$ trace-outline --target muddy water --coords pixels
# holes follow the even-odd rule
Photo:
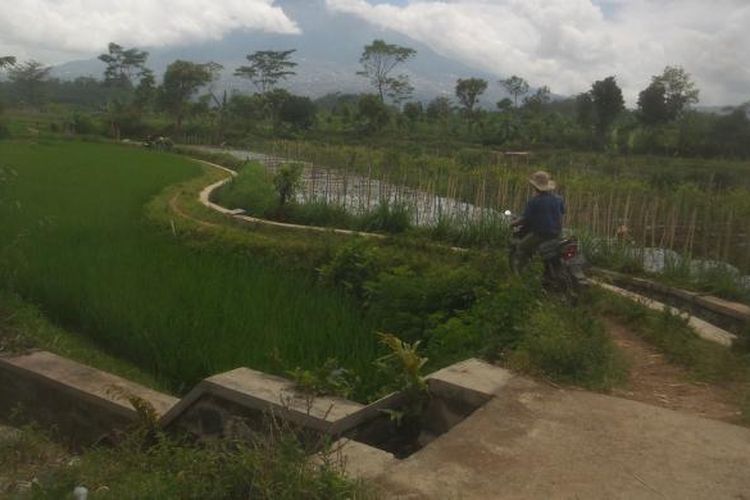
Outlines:
[[[242,160],[257,161],[264,165],[269,171],[274,172],[284,163],[294,163],[302,166],[302,188],[297,195],[298,202],[324,202],[341,206],[351,213],[360,214],[374,210],[383,203],[406,206],[410,210],[413,224],[427,226],[435,225],[442,218],[468,222],[473,222],[488,218],[502,217],[502,211],[477,206],[470,203],[405,186],[390,183],[369,177],[349,173],[337,169],[321,167],[310,163],[297,161],[291,162],[282,158],[245,150],[200,147],[202,151],[227,154]]]
[[[297,195],[298,202],[325,202],[341,206],[351,213],[359,214],[374,210],[382,203],[403,204],[410,209],[413,223],[422,226],[433,226],[442,218],[461,224],[501,218],[507,220],[502,210],[481,207],[449,197],[444,197],[409,187],[390,183],[377,179],[349,173],[333,168],[322,167],[308,162],[292,161],[302,167],[302,180],[303,188]],[[657,273],[665,272],[670,266],[668,261],[679,262],[682,258],[675,252],[661,248],[634,247],[628,250],[640,258],[646,270]],[[229,154],[241,160],[258,161],[273,173],[283,164],[291,162],[286,159],[246,150],[200,147],[201,151]],[[727,269],[731,274],[735,274],[739,284],[750,290],[750,276],[742,276],[737,268],[724,262],[696,260],[690,260],[690,268],[718,267]],[[594,247],[606,240],[594,237],[591,242]]]

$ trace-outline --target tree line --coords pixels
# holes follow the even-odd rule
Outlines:
[[[426,103],[413,99],[415,89],[404,69],[418,53],[413,49],[377,40],[363,47],[358,74],[366,80],[374,92],[357,95],[331,94],[317,100],[291,94],[281,85],[296,73],[295,50],[261,50],[247,55],[247,64],[234,68],[232,74],[253,84],[255,93],[217,91],[218,81],[225,68],[214,62],[200,63],[178,60],[169,64],[159,85],[147,65],[149,54],[137,48],[125,48],[112,42],[99,59],[105,66],[102,80],[84,77],[69,81],[50,78],[50,68],[36,61],[17,62],[14,57],[0,57],[0,70],[7,72],[8,82],[0,86],[3,96],[17,105],[40,107],[51,100],[94,108],[106,119],[111,136],[134,135],[146,132],[149,115],[162,114],[172,119],[165,133],[180,133],[189,130],[207,131],[218,141],[250,134],[294,135],[320,133],[376,136],[394,134],[416,138],[447,138],[511,148],[566,147],[636,153],[750,157],[750,103],[716,114],[697,112],[693,107],[699,100],[699,89],[682,67],[668,66],[640,92],[635,110],[627,110],[615,75],[596,80],[587,91],[566,99],[555,98],[546,84],[533,89],[529,82],[516,74],[495,83],[508,95],[490,109],[480,101],[492,83],[479,77],[458,78],[452,96],[442,95]],[[78,128],[88,128],[85,117],[79,117]]]

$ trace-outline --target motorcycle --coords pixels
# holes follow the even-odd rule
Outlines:
[[[541,258],[544,266],[543,285],[549,290],[562,293],[571,299],[575,300],[589,283],[584,271],[585,259],[574,236],[565,236],[542,242],[537,251]],[[519,244],[529,232],[523,223],[519,223],[520,219],[516,218],[511,225],[512,229],[510,237],[508,250],[510,267],[514,272],[519,273],[521,258]],[[506,216],[510,221],[514,215],[509,211],[505,211]]]

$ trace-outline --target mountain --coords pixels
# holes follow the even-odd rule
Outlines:
[[[379,29],[354,16],[330,12],[324,5],[324,0],[283,0],[278,3],[289,16],[297,22],[302,31],[302,35],[287,35],[241,32],[235,32],[220,40],[179,47],[163,48],[138,47],[150,51],[149,66],[158,74],[162,74],[168,64],[179,58],[197,62],[216,61],[225,67],[221,85],[242,91],[254,90],[249,82],[233,76],[234,68],[246,63],[245,56],[257,50],[298,49],[293,58],[299,63],[296,76],[289,79],[283,86],[295,93],[317,97],[333,92],[360,92],[368,90],[366,79],[356,75],[363,47],[377,38],[416,49],[417,56],[403,66],[403,72],[409,74],[415,89],[415,98],[425,101],[440,95],[452,96],[457,78],[477,77],[486,79],[491,83],[487,92],[481,99],[482,104],[489,107],[506,95],[497,83],[498,77],[470,67],[459,61],[441,56],[428,47],[398,33]],[[62,78],[74,78],[78,76],[102,76],[104,64],[95,59],[67,62],[54,68],[53,75]]]

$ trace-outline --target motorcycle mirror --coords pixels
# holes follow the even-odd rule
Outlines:
[[[512,213],[510,210],[506,210],[504,213],[504,215],[509,217],[510,215],[511,217]]]

